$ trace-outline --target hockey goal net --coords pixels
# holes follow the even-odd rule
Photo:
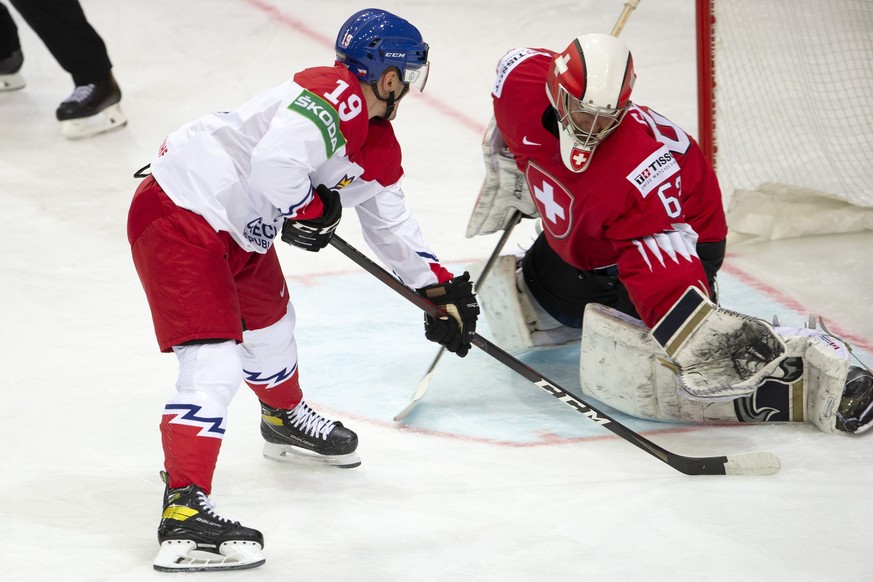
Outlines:
[[[873,12],[873,0],[697,0],[699,135],[701,146],[716,168],[727,206],[730,228],[775,238],[815,233],[873,230]]]

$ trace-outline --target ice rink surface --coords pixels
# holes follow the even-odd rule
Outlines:
[[[869,531],[873,516],[873,436],[826,435],[810,425],[676,426],[617,417],[658,444],[680,454],[705,456],[766,449],[782,458],[782,472],[768,477],[685,477],[559,402],[483,354],[442,358],[423,403],[400,425],[391,418],[405,405],[438,349],[423,338],[418,310],[331,248],[313,255],[282,245],[279,252],[297,310],[302,384],[309,403],[358,431],[363,465],[348,471],[275,464],[261,458],[257,400],[243,387],[234,401],[214,483],[218,512],[265,532],[267,564],[253,571],[196,575],[224,580],[418,581],[737,580],[861,582],[869,579]],[[176,378],[176,358],[157,352],[147,305],[130,259],[124,227],[136,169],[147,163],[167,132],[209,111],[229,109],[305,67],[331,63],[335,32],[348,15],[368,4],[334,0],[307,3],[272,0],[82,0],[85,11],[109,47],[130,125],[118,132],[75,143],[62,139],[53,113],[72,88],[69,79],[14,10],[25,54],[26,89],[0,96],[0,413],[0,524],[7,537],[0,555],[0,578],[6,581],[140,581],[172,578],[152,570],[161,500],[159,418]],[[561,49],[578,33],[611,31],[622,3],[603,0],[543,1],[387,0],[380,5],[416,23],[431,46],[431,76],[425,93],[404,100],[395,126],[404,149],[405,191],[427,237],[442,260],[457,270],[489,255],[498,235],[467,240],[463,233],[484,172],[479,143],[490,113],[490,86],[498,57],[515,45]],[[761,242],[732,239],[720,286],[725,307],[801,326],[809,313],[819,314],[869,362],[873,344],[871,241],[868,233]],[[634,100],[653,107],[696,135],[693,0],[643,0],[621,36],[633,50],[638,74]],[[577,348],[525,356],[524,361],[571,390],[578,390]],[[365,251],[353,212],[339,230],[348,241]],[[506,250],[521,249],[532,240],[532,223],[518,227]]]

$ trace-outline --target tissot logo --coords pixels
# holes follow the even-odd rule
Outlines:
[[[664,154],[659,156],[649,163],[648,167],[644,168],[636,177],[632,178],[638,185],[642,185],[645,181],[651,177],[653,173],[663,166],[669,163],[674,159],[671,152],[667,151]]]
[[[513,69],[526,59],[537,54],[543,55],[547,54],[538,52],[526,48],[511,50],[503,56],[497,66],[497,75],[494,86],[492,88],[492,93],[499,98],[502,93],[502,89],[506,78]]]
[[[666,147],[662,146],[654,152],[627,175],[626,179],[634,185],[644,198],[666,180],[679,172],[679,166],[673,155]]]

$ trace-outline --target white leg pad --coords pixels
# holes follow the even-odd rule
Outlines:
[[[580,355],[580,379],[583,392],[620,411],[635,417],[654,420],[689,422],[703,421],[705,405],[700,402],[681,399],[678,394],[678,381],[673,372],[661,364],[662,350],[649,334],[649,329],[640,321],[608,307],[590,303],[585,310]],[[717,403],[722,407],[732,411],[730,403]]]
[[[834,432],[836,428],[836,414],[845,386],[849,368],[848,353],[843,343],[819,332],[811,336],[804,357],[805,418],[824,432]]]
[[[724,422],[739,422],[732,401],[717,401],[709,402],[689,399],[681,395],[678,379],[672,369],[664,365],[663,350],[652,337],[643,322],[613,309],[599,304],[588,304],[585,312],[580,354],[580,381],[583,392],[620,411],[635,417],[652,420],[687,423]]]
[[[512,255],[505,255],[498,258],[483,285],[476,288],[477,295],[489,326],[494,343],[509,353],[519,353],[534,349],[560,347],[579,340],[582,331],[562,325],[548,314],[529,293],[517,268],[519,257]],[[473,273],[481,272],[485,263],[478,263],[468,266],[467,270]]]
[[[580,381],[583,392],[620,411],[635,417],[659,421],[696,423],[740,421],[733,401],[704,402],[683,397],[675,374],[662,363],[663,357],[660,346],[651,338],[648,328],[639,320],[602,305],[591,304],[586,308],[580,356]],[[817,330],[780,327],[777,331],[786,343],[786,357],[803,357],[803,375],[786,388],[784,410],[792,422],[810,422],[824,432],[834,432],[836,419],[835,414],[844,389],[848,368],[848,353],[842,343]],[[759,410],[754,393],[741,401],[745,422],[763,421],[767,420],[766,409]],[[760,414],[759,420],[747,413]]]
[[[488,324],[494,343],[509,353],[518,353],[533,348],[530,331],[535,315],[524,309],[516,284],[516,267],[517,257],[513,255],[504,255],[497,258],[482,287],[476,285],[476,293]],[[485,263],[477,263],[466,268],[470,273],[480,273]]]

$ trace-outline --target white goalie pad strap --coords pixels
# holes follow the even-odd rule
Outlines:
[[[471,238],[478,235],[485,235],[506,229],[513,214],[517,210],[527,217],[537,217],[538,215],[523,174],[519,170],[512,155],[509,151],[492,117],[485,134],[482,145],[483,155],[486,168],[486,175],[466,229],[466,237]]]

